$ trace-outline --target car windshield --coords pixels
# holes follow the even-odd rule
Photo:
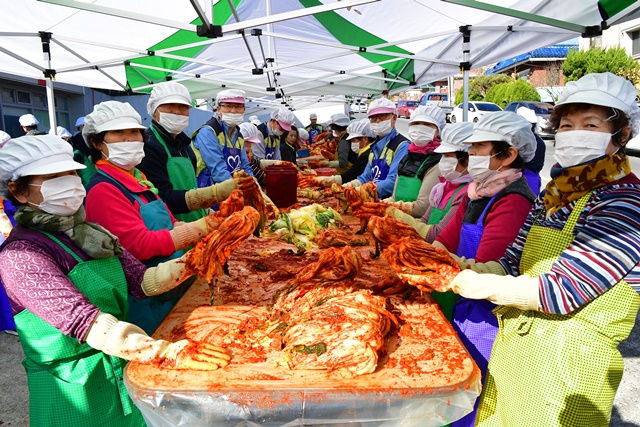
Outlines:
[[[412,107],[417,107],[419,105],[418,101],[408,101],[407,104],[407,106]]]
[[[478,110],[485,111],[501,111],[500,107],[498,105],[491,103],[479,103],[475,104]]]

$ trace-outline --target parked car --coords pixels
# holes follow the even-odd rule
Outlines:
[[[505,111],[517,112],[517,109],[521,107],[525,107],[534,111],[538,121],[535,128],[535,132],[543,138],[553,138],[555,133],[550,127],[549,119],[553,109],[553,105],[545,102],[527,101],[517,101],[509,103],[506,107]]]
[[[368,110],[368,105],[364,102],[354,102],[351,106],[352,111],[355,113],[361,112],[362,113],[366,113]]]
[[[488,112],[502,111],[501,107],[494,103],[481,101],[473,101],[468,103],[468,119],[467,121],[475,123],[478,121],[481,116]],[[454,123],[463,121],[463,104],[461,103],[455,107],[451,113],[450,118],[450,122]]]
[[[396,105],[399,117],[409,118],[412,111],[419,105],[419,101],[403,100],[399,100]]]
[[[437,105],[442,109],[445,114],[447,121],[450,121],[450,115],[453,109],[453,106],[450,101],[447,94],[437,93],[432,92],[423,94],[419,102],[419,105]]]

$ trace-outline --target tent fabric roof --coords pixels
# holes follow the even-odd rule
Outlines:
[[[578,49],[578,44],[558,44],[538,49],[498,62],[495,66],[485,72],[488,75],[493,74],[505,69],[533,58],[539,59],[543,59],[547,58],[551,59],[560,58],[566,58],[569,51]]]
[[[602,11],[614,14],[612,20],[628,19],[640,10],[639,1],[583,0],[502,0],[498,3],[509,11],[570,23],[572,30],[556,28],[517,17],[501,15],[474,7],[488,7],[489,3],[459,0],[250,0],[214,1],[207,18],[220,27],[223,37],[205,38],[197,35],[196,28],[202,21],[188,0],[94,0],[90,2],[71,0],[22,0],[0,3],[3,25],[0,35],[0,71],[42,79],[44,69],[54,69],[57,81],[96,88],[146,92],[155,84],[170,79],[184,83],[195,98],[213,98],[218,91],[230,87],[244,89],[249,96],[261,98],[283,98],[293,108],[300,108],[335,96],[375,94],[429,83],[458,73],[462,62],[469,62],[474,68],[493,64],[506,58],[576,37],[580,28],[603,23]],[[44,60],[39,32],[51,32],[51,64]],[[470,26],[469,53],[465,55],[461,27]],[[456,1],[473,3],[472,8],[452,3]],[[199,0],[200,7],[210,1]]]

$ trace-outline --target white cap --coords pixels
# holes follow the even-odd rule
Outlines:
[[[285,108],[281,108],[277,110],[271,112],[271,118],[276,120],[281,127],[286,131],[291,130],[291,126],[295,124],[295,117],[293,113],[289,110]]]
[[[255,115],[253,115],[249,117],[249,122],[253,123],[255,126],[259,126],[261,123],[257,116]]]
[[[223,90],[217,93],[216,100],[216,104],[220,104],[221,102],[245,104],[245,93],[243,90],[235,89],[226,89],[228,90]]]
[[[298,128],[298,138],[301,140],[308,141],[309,139],[309,133],[303,128]]]
[[[175,103],[191,106],[191,96],[187,88],[178,82],[168,81],[166,82],[160,83],[153,87],[147,105],[147,112],[152,118],[157,108],[157,107],[164,104]]]
[[[7,183],[23,176],[43,175],[74,170],[83,169],[87,167],[74,161],[72,148],[70,144],[55,135],[45,134],[47,135],[29,135],[9,140],[2,149],[0,159],[0,191],[4,196],[8,195]]]
[[[343,113],[337,113],[332,115],[330,119],[329,124],[333,124],[344,127],[348,127],[350,120],[348,116]]]
[[[371,128],[370,121],[367,119],[361,119],[359,120],[351,121],[347,129],[348,136],[347,139],[348,140],[355,138],[368,137],[371,139],[376,138],[376,135]]]
[[[630,120],[633,136],[640,120],[640,112],[636,103],[637,91],[632,83],[621,77],[606,71],[606,73],[599,73],[587,74],[578,80],[567,83],[562,93],[559,97],[556,106],[573,103],[583,103],[615,108],[625,113]]]
[[[259,132],[256,126],[251,123],[244,122],[239,125],[240,132],[244,140],[254,143],[263,143],[262,138],[260,138]]]
[[[473,135],[463,142],[469,144],[474,142],[491,141],[504,141],[517,148],[520,155],[526,163],[534,158],[537,145],[535,137],[531,129],[531,125],[525,118],[510,111],[498,111],[484,114],[474,126]]]
[[[76,128],[82,125],[84,125],[85,121],[85,116],[81,116],[76,120],[75,125]]]
[[[368,118],[374,115],[383,114],[387,114],[392,113],[397,115],[397,110],[395,104],[390,100],[386,98],[379,98],[372,101],[369,106],[368,113]]]
[[[536,117],[535,111],[527,107],[522,106],[517,108],[516,113],[519,115],[523,117],[531,123],[533,124],[538,122],[537,115]]]
[[[92,134],[98,134],[104,131],[126,129],[146,129],[141,123],[141,117],[128,102],[106,101],[94,106],[93,112],[85,117],[85,125],[82,131],[83,138],[88,147],[90,145],[88,136]]]
[[[35,126],[39,124],[39,122],[33,114],[26,114],[19,117],[19,121],[20,125],[25,127],[30,126]]]
[[[4,146],[11,138],[11,136],[7,133],[3,131],[0,130],[0,148]]]
[[[71,138],[72,136],[72,134],[65,128],[61,126],[57,126],[56,131],[56,135],[60,137],[61,138],[66,138],[64,137]]]
[[[311,119],[317,119],[317,114],[315,113],[311,113],[309,117],[311,121]]]
[[[409,123],[418,122],[424,122],[431,123],[437,126],[439,132],[441,132],[446,123],[446,118],[445,114],[439,106],[433,105],[429,105],[425,106],[421,105],[414,109],[411,113]]]
[[[459,122],[446,125],[442,131],[440,137],[441,139],[440,146],[433,150],[437,153],[450,153],[459,151],[463,151],[467,152],[470,148],[470,145],[463,142],[473,134],[474,124],[469,122]]]

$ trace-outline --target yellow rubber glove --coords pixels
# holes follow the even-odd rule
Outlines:
[[[141,286],[144,293],[148,296],[158,295],[167,292],[180,284],[189,277],[184,277],[186,269],[185,264],[185,254],[182,257],[164,262],[159,264],[155,267],[148,268],[145,272]]]
[[[169,232],[173,241],[175,250],[180,250],[188,248],[192,246],[202,238],[207,235],[207,225],[203,218],[199,220],[189,223],[182,223],[176,226],[171,230]]]
[[[331,160],[326,162],[326,167],[333,168],[338,168],[339,166],[339,161],[337,160]]]
[[[489,261],[485,263],[480,263],[473,259],[468,259],[464,257],[459,257],[451,252],[450,255],[458,264],[461,270],[472,270],[478,273],[485,273],[503,276],[507,274],[500,263],[495,261]],[[432,246],[448,250],[443,244],[438,241],[433,241]]]
[[[260,164],[260,168],[263,169],[264,169],[269,166],[274,165],[279,165],[283,163],[281,160],[259,159]]]
[[[349,186],[356,187],[356,188],[361,186],[364,184],[357,179],[355,179],[345,184],[342,185],[345,186]]]
[[[238,180],[233,178],[208,187],[199,188],[190,190],[185,193],[185,200],[188,208],[192,211],[200,209],[208,208],[228,198],[231,193],[238,185]]]
[[[391,206],[384,212],[388,215],[392,216],[397,219],[407,224],[414,228],[423,239],[425,239],[431,226],[425,223],[420,220],[413,217],[403,212],[394,206]]]
[[[509,306],[518,308],[522,310],[538,310],[539,290],[539,278],[533,278],[527,275],[515,277],[511,276],[501,276],[493,274],[481,274],[471,270],[464,270],[459,273],[451,283],[451,289],[456,293],[466,298],[479,300],[484,299],[488,300],[495,304]]]
[[[334,183],[341,184],[342,184],[342,177],[339,175],[335,175],[331,176],[317,176],[316,178],[318,183],[322,185],[324,187],[331,187]]]
[[[183,340],[174,343],[149,337],[142,329],[130,323],[119,321],[112,315],[103,312],[99,312],[92,324],[85,338],[88,345],[107,354],[119,357],[126,360],[147,363],[151,362],[158,363],[164,368],[175,369],[214,370],[229,363],[230,356],[225,349],[206,343]]]

